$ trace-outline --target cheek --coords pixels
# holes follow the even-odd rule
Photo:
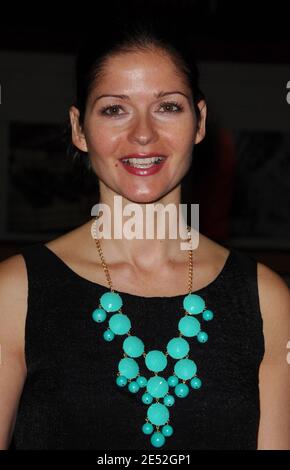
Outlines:
[[[185,122],[181,123],[177,123],[167,134],[172,146],[176,149],[174,150],[178,150],[182,153],[187,152],[193,145],[196,132],[196,125],[194,121],[189,119]]]
[[[92,129],[91,127],[86,134],[86,139],[89,153],[93,159],[97,155],[99,156],[111,154],[117,146],[119,139],[119,134],[111,130],[106,127],[100,127]]]

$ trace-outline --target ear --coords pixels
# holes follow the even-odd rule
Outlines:
[[[71,125],[72,133],[72,141],[75,146],[80,150],[84,152],[88,152],[85,136],[79,121],[79,117],[80,115],[79,111],[75,106],[71,106],[69,112]]]
[[[196,133],[194,143],[197,144],[202,141],[205,136],[206,132],[206,124],[207,108],[205,100],[200,100],[197,104],[198,107],[200,111],[200,115],[199,119]]]

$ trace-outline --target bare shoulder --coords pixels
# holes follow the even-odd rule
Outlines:
[[[20,296],[21,294],[26,293],[27,289],[27,274],[25,260],[21,254],[17,254],[6,259],[0,262],[0,277],[1,281],[0,285],[1,293],[8,290],[11,294],[13,290],[13,298],[18,297],[18,292]]]
[[[273,270],[258,261],[257,268],[258,285],[260,304],[261,308],[265,316],[265,320],[271,314],[270,312],[274,310],[278,316],[290,319],[290,291],[288,286],[282,277]]]
[[[13,354],[17,354],[22,361],[24,358],[24,337],[25,323],[27,311],[27,304],[28,282],[25,262],[23,256],[19,254],[10,257],[0,263],[0,316],[1,346],[5,345],[5,350]]]
[[[260,307],[263,320],[266,351],[266,356],[271,353],[271,357],[278,355],[286,355],[286,345],[290,338],[290,291],[288,286],[282,277],[274,271],[262,263],[258,262],[257,269],[258,287]]]
[[[10,297],[15,300],[22,299],[27,296],[28,283],[26,266],[24,258],[21,254],[17,254],[6,259],[0,263],[0,290],[2,298],[5,297]]]

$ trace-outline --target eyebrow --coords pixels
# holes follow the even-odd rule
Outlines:
[[[180,91],[176,90],[177,91],[165,91],[167,92],[162,91],[156,94],[155,92],[154,97],[158,99],[159,98],[167,95],[176,94],[180,94],[184,96],[190,101],[190,100],[189,96],[184,93]],[[127,95],[121,94],[102,94],[104,95],[97,96],[94,101],[94,104],[100,99],[104,97],[114,97],[122,99],[129,99],[131,98]]]

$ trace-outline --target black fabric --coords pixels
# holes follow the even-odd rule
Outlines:
[[[107,287],[85,280],[71,269],[45,245],[38,243],[21,250],[27,266],[29,288],[25,338],[25,350],[28,373],[20,401],[13,439],[15,449],[119,449],[153,450],[150,438],[142,433],[141,428],[145,420],[148,405],[141,402],[141,390],[135,396],[125,389],[119,389],[115,383],[119,360],[123,357],[122,348],[124,336],[116,336],[112,342],[107,342],[101,337],[107,323],[96,324],[90,316]],[[195,292],[204,297],[207,307],[215,313],[214,320],[207,322],[202,320],[202,329],[210,335],[208,342],[200,345],[196,338],[189,339],[191,347],[190,357],[197,363],[197,374],[204,383],[200,390],[191,390],[186,398],[176,398],[176,402],[169,410],[174,433],[161,449],[256,449],[259,417],[258,369],[264,353],[264,340],[257,285],[257,262],[249,256],[232,248],[223,269],[216,279],[207,286]],[[141,297],[121,292],[123,300],[123,313],[127,313],[132,323],[132,333],[145,341],[145,350],[160,349],[165,351],[168,340],[178,335],[177,324],[183,313],[182,302],[184,296],[164,297]],[[142,373],[146,372],[141,360],[137,358]],[[154,273],[157,283],[159,273]]]

